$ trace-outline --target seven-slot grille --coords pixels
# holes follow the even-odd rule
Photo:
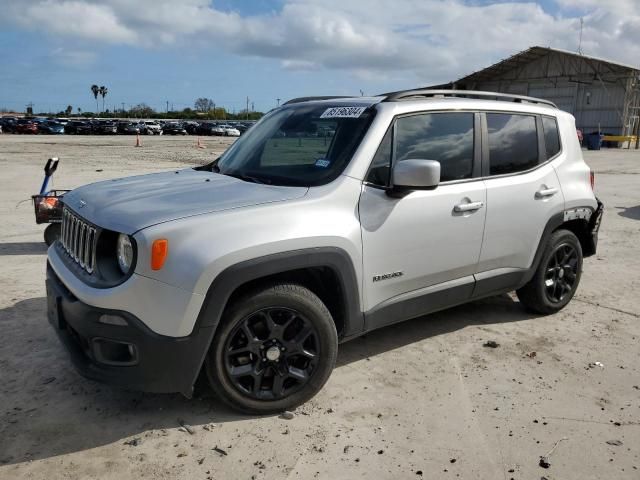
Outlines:
[[[66,206],[63,210],[62,223],[62,228],[60,240],[63,248],[75,262],[79,264],[82,268],[90,274],[94,271],[95,264],[96,234],[96,228],[88,224],[84,220],[72,213]]]

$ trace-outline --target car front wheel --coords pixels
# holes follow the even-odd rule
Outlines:
[[[324,304],[313,292],[302,286],[294,284],[277,284],[258,288],[239,298],[226,309],[205,361],[205,372],[212,387],[219,397],[234,409],[251,414],[263,414],[279,412],[294,408],[312,398],[326,383],[335,365],[338,344],[336,328],[330,313]]]

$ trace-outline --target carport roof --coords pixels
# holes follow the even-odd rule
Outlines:
[[[584,55],[574,52],[547,47],[534,46],[530,48],[498,62],[488,67],[461,78],[452,83],[464,83],[490,80],[502,74],[541,58],[553,52],[593,61],[600,62],[616,70],[625,70],[640,71],[638,67],[624,64],[596,57]]]

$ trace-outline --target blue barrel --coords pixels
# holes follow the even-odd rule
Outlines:
[[[600,150],[602,142],[601,135],[598,133],[590,133],[592,134],[587,134],[585,137],[586,145],[588,150]]]

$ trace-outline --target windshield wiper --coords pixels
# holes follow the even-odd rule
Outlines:
[[[219,158],[218,158],[213,161],[207,164],[195,167],[194,166],[194,170],[203,171],[210,171],[215,173],[219,173],[220,169],[217,163],[218,163]]]
[[[259,184],[270,184],[271,182],[265,179],[259,178],[249,175],[242,173],[223,173],[223,175],[229,176],[240,179],[241,180]]]

